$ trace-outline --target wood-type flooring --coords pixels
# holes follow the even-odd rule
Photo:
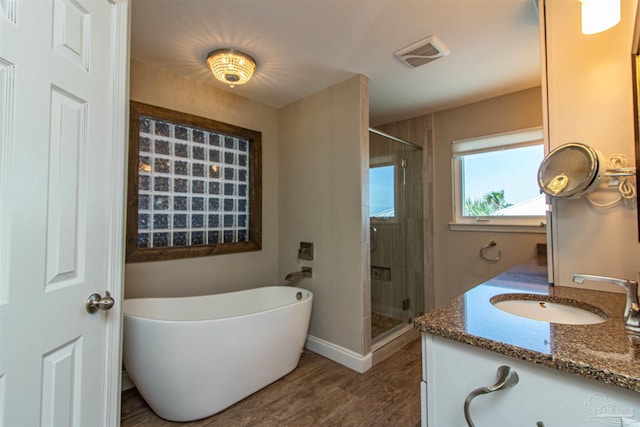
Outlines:
[[[164,420],[155,415],[134,388],[123,392],[121,427],[159,426],[209,427],[218,426],[255,426],[276,427],[336,426],[417,427],[420,421],[421,347],[419,338],[409,343],[388,358],[380,362],[362,375],[305,349],[298,367],[290,374],[212,417],[187,423],[175,423]]]

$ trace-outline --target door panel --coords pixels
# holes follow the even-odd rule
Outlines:
[[[113,424],[114,415],[119,409],[112,395],[118,382],[120,310],[88,314],[84,304],[91,294],[110,292],[121,303],[124,181],[124,127],[125,107],[122,50],[122,14],[127,5],[114,5],[105,0],[50,0],[24,1],[0,0],[0,277],[0,425],[54,425],[77,426]]]
[[[81,406],[80,394],[81,390],[81,362],[83,357],[82,350],[82,338],[78,338],[44,355],[43,360],[42,385],[41,426],[66,426],[79,425],[79,410]]]
[[[370,132],[369,156],[370,172],[369,176],[370,226],[371,302],[372,338],[378,341],[409,322],[416,315],[423,311],[424,285],[423,233],[422,178],[422,151],[374,132]]]
[[[84,70],[89,71],[89,57],[91,46],[91,27],[92,15],[80,4],[76,1],[70,0],[58,0],[53,3],[53,48],[62,56],[66,57],[69,61],[81,66]]]
[[[369,151],[370,175],[370,199],[371,250],[370,254],[371,278],[372,339],[378,340],[405,323],[408,312],[403,308],[403,302],[407,299],[406,284],[406,250],[404,230],[405,224],[403,149],[402,144],[374,133],[370,133]]]
[[[88,103],[54,87],[51,92],[51,117],[49,169],[49,185],[48,196],[46,284],[48,291],[84,282],[84,275],[82,271],[86,261],[83,255],[86,244],[86,231],[87,161],[86,138]]]

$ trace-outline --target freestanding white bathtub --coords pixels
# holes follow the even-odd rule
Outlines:
[[[171,421],[190,421],[214,415],[294,370],[299,361],[308,330],[313,296],[310,291],[296,287],[274,286],[222,294],[194,297],[129,299],[124,301],[124,363],[128,374],[144,399],[158,416]]]

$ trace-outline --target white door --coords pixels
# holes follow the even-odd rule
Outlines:
[[[123,257],[122,253],[125,155],[127,2],[112,4],[106,0],[0,0],[0,426],[102,426],[118,424],[119,404],[120,344]],[[104,295],[108,289],[115,301],[113,310],[88,313],[84,304],[92,293]]]

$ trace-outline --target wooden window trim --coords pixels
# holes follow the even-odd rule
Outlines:
[[[262,151],[261,132],[256,131],[193,115],[137,102],[131,101],[130,106],[129,156],[128,177],[126,256],[126,262],[158,261],[244,252],[261,250],[262,240]],[[138,201],[139,179],[138,170],[139,154],[140,116],[146,116],[188,126],[249,140],[248,222],[249,226],[248,241],[242,242],[210,244],[187,246],[173,246],[154,248],[138,248]]]

